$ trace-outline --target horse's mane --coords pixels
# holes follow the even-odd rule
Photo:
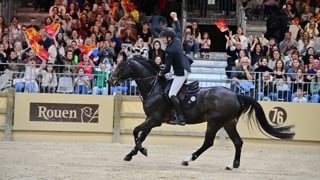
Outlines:
[[[140,64],[145,67],[146,71],[147,70],[153,75],[157,74],[159,71],[159,67],[154,63],[148,60],[142,58],[136,57],[132,57],[127,60],[129,60],[138,62]]]

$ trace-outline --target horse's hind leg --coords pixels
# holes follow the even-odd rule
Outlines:
[[[207,128],[205,135],[205,137],[203,145],[195,152],[194,152],[190,158],[188,158],[182,162],[182,165],[187,166],[188,166],[190,161],[193,161],[197,159],[200,155],[214,144],[214,139],[217,132],[221,127],[221,126],[212,125],[208,125],[211,123],[208,123]]]
[[[243,142],[240,136],[237,131],[236,126],[236,121],[232,122],[232,123],[225,126],[224,127],[226,131],[233,143],[235,147],[235,155],[233,163],[233,168],[238,168],[240,165],[240,160],[242,148]],[[227,169],[229,169],[228,167]]]

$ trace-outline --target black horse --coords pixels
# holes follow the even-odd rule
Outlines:
[[[265,116],[262,106],[254,99],[248,96],[242,95],[238,95],[224,87],[214,87],[210,88],[201,88],[196,95],[196,100],[194,106],[184,111],[187,124],[194,124],[208,122],[203,145],[181,164],[187,166],[189,162],[195,160],[205,151],[213,145],[214,139],[218,130],[223,127],[232,141],[235,147],[235,155],[233,163],[233,168],[238,168],[240,164],[240,159],[243,142],[236,129],[236,125],[240,116],[245,114],[258,125],[260,131],[267,135],[282,139],[292,139],[295,134],[289,131],[292,126],[276,127],[269,124]],[[130,153],[125,156],[124,160],[130,161],[139,151],[147,157],[147,149],[141,146],[147,136],[154,127],[161,126],[162,123],[168,123],[172,115],[172,106],[163,90],[163,86],[160,82],[156,68],[152,64],[145,60],[141,60],[137,58],[131,58],[126,61],[121,62],[109,78],[108,82],[113,85],[123,80],[130,78],[136,81],[140,94],[142,97],[143,107],[146,117],[145,121],[133,129],[135,146]]]

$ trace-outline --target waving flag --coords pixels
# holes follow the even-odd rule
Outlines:
[[[28,28],[24,30],[24,34],[29,47],[34,50],[37,56],[41,59],[47,61],[49,57],[49,52],[46,50],[41,46],[40,46],[38,42],[41,40],[41,36],[40,35],[34,27],[28,27]]]
[[[27,40],[29,44],[38,43],[41,39],[41,37],[37,31],[34,27],[30,27],[26,29],[25,29],[24,33]]]
[[[47,61],[49,57],[50,53],[49,55],[49,52],[37,43],[35,43],[31,45],[31,47],[35,52],[39,58],[45,61]]]
[[[292,21],[293,24],[295,25],[299,25],[300,23],[300,19],[297,17],[295,17]]]
[[[47,33],[47,34],[50,38],[54,39],[56,35],[59,31],[60,27],[60,23],[54,23],[52,24],[46,25],[44,28]]]
[[[92,44],[94,45],[81,45],[79,44],[78,46],[82,53],[85,54],[89,54],[95,47],[96,49],[96,45]]]
[[[228,26],[224,18],[220,18],[218,19],[214,22],[214,26],[215,24],[221,32],[225,32],[225,31],[229,30]]]

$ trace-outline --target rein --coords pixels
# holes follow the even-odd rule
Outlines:
[[[139,96],[142,102],[144,102],[152,93],[154,89],[155,88],[158,81],[158,80],[157,76],[148,76],[150,77],[140,78],[133,79],[131,80],[140,81],[145,80],[153,78],[155,79],[152,85],[152,87],[146,96],[145,100],[141,94],[140,96],[139,94]]]

